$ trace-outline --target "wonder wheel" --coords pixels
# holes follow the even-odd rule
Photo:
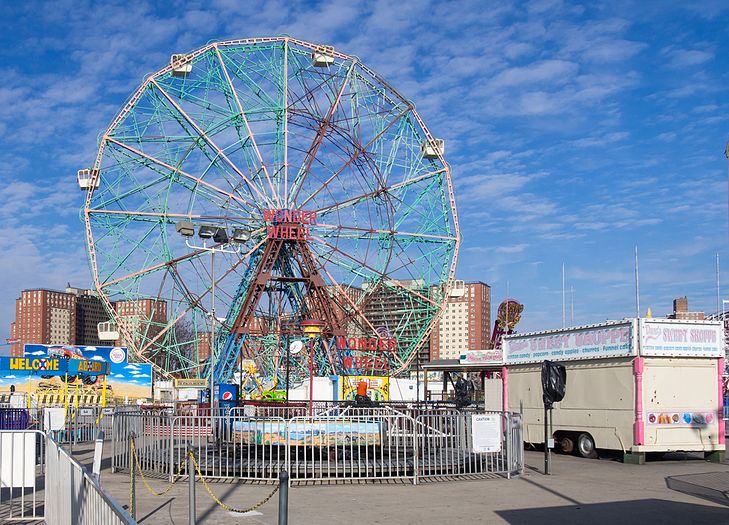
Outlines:
[[[326,47],[285,37],[214,42],[188,54],[173,55],[169,65],[145,79],[101,136],[98,154],[92,167],[79,172],[79,184],[87,193],[84,209],[88,250],[94,282],[117,328],[117,343],[127,345],[138,359],[153,362],[162,373],[177,377],[205,375],[213,365],[217,381],[229,381],[242,360],[253,360],[259,372],[274,382],[283,379],[285,369],[294,380],[308,374],[310,356],[315,374],[396,374],[405,370],[418,349],[427,348],[429,331],[453,279],[459,242],[459,231],[448,166],[443,159],[443,142],[432,137],[411,103],[356,58]],[[311,347],[302,329],[316,319]]]

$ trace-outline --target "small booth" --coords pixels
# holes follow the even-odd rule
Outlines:
[[[483,404],[485,410],[501,411],[503,407],[508,405],[507,391],[503,378],[507,377],[508,371],[504,365],[502,351],[497,349],[467,351],[457,359],[448,359],[434,360],[421,366],[424,371],[425,395],[428,401],[455,399],[455,386],[459,377],[467,378],[477,383],[478,388],[473,389],[472,401]],[[440,392],[435,389],[431,390],[429,386],[432,382],[432,372],[439,372],[443,374],[439,382],[441,386]]]

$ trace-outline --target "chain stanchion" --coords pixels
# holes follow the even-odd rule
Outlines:
[[[288,525],[288,508],[289,476],[287,471],[285,469],[279,473],[279,485],[280,491],[279,496],[278,519],[278,525]]]
[[[227,511],[237,513],[245,513],[253,511],[262,506],[266,503],[279,491],[280,485],[277,485],[269,495],[258,503],[246,509],[239,509],[230,506],[224,503],[213,493],[201,472],[195,456],[193,452],[189,452],[190,457],[194,465],[196,473],[200,478],[207,493],[220,507]]]
[[[136,497],[135,474],[135,470],[134,465],[130,464],[130,504],[129,506],[130,510],[130,514],[136,522]],[[131,441],[132,452],[135,449],[134,444],[133,437]]]
[[[188,450],[186,456],[188,463],[188,481],[188,491],[189,523],[191,525],[196,525],[196,505],[195,482],[194,457],[192,451]]]
[[[130,462],[130,514],[135,518],[136,508],[135,479],[135,472],[139,471],[143,483],[149,492],[155,496],[162,496],[171,490],[180,477],[184,466],[188,465],[187,472],[190,484],[189,490],[190,506],[190,523],[195,524],[195,476],[199,476],[204,488],[213,501],[226,511],[237,513],[245,513],[253,511],[267,503],[281,488],[280,482],[268,496],[256,504],[246,509],[239,509],[225,504],[213,493],[201,471],[193,451],[189,450],[179,465],[177,471],[169,485],[161,492],[155,491],[148,482],[142,471],[133,436],[130,440],[131,457]]]

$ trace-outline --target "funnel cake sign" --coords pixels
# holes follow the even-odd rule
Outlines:
[[[540,362],[546,359],[560,361],[578,359],[586,359],[627,356],[634,353],[632,342],[632,326],[631,322],[600,325],[561,331],[506,336],[503,343],[505,361],[507,364],[520,363]]]
[[[316,224],[317,211],[281,209],[266,209],[263,211],[264,221],[271,224],[266,226],[268,239],[295,240],[308,240],[312,239],[310,232],[310,226]]]

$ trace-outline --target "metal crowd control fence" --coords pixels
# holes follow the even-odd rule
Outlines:
[[[0,430],[23,430],[27,429],[30,423],[30,416],[27,409],[17,408],[0,408]]]
[[[172,439],[172,417],[166,413],[134,412],[121,412],[115,414],[113,418],[112,437],[112,472],[123,471],[129,471],[134,459],[131,453],[131,446],[134,445],[139,463],[140,470],[146,475],[154,477],[167,478],[174,474],[170,470],[170,455]]]
[[[77,407],[69,408],[67,419],[65,432],[59,435],[59,440],[73,444],[87,442],[91,442],[95,440],[99,431],[103,431],[105,435],[109,435],[111,431],[114,409],[111,407],[105,408],[93,406],[95,407]]]
[[[410,479],[415,483],[417,458],[414,436],[415,421],[407,415],[390,410],[370,408],[347,408],[336,414],[307,417],[295,417],[288,421],[281,437],[285,437],[289,456],[289,475],[292,480],[299,481],[399,479]]]
[[[233,409],[226,415],[170,416],[166,414],[136,413],[118,413],[114,416],[112,471],[129,471],[133,458],[130,447],[135,447],[140,469],[144,474],[172,480],[190,451],[194,452],[202,477],[214,479],[236,479],[275,482],[281,470],[287,470],[292,482],[393,479],[405,480],[459,478],[490,475],[510,476],[523,473],[523,438],[519,414],[498,412],[499,425],[498,446],[491,452],[474,452],[470,414],[483,411],[462,412],[453,408],[407,408],[402,411],[387,407],[358,408],[350,406],[338,406],[316,415],[292,415],[298,407],[282,407],[278,412],[267,407],[267,415],[245,414],[245,410]]]
[[[0,434],[0,521],[31,520],[38,520],[43,519],[43,488],[41,482],[44,467],[45,451],[45,437],[42,432],[35,430],[2,430]]]
[[[418,477],[422,479],[437,478],[459,478],[498,474],[510,477],[523,471],[523,442],[521,434],[520,417],[516,414],[497,412],[457,412],[453,411],[423,415],[416,418],[420,460]],[[475,452],[473,446],[473,434],[471,426],[471,415],[486,414],[496,416],[500,427],[501,443],[490,452]]]
[[[69,524],[94,525],[101,524],[116,525],[118,524],[137,524],[122,507],[107,495],[87,470],[76,461],[49,436],[46,441],[47,451],[47,462],[45,486],[53,489],[45,491],[45,520],[48,525],[64,525]]]

